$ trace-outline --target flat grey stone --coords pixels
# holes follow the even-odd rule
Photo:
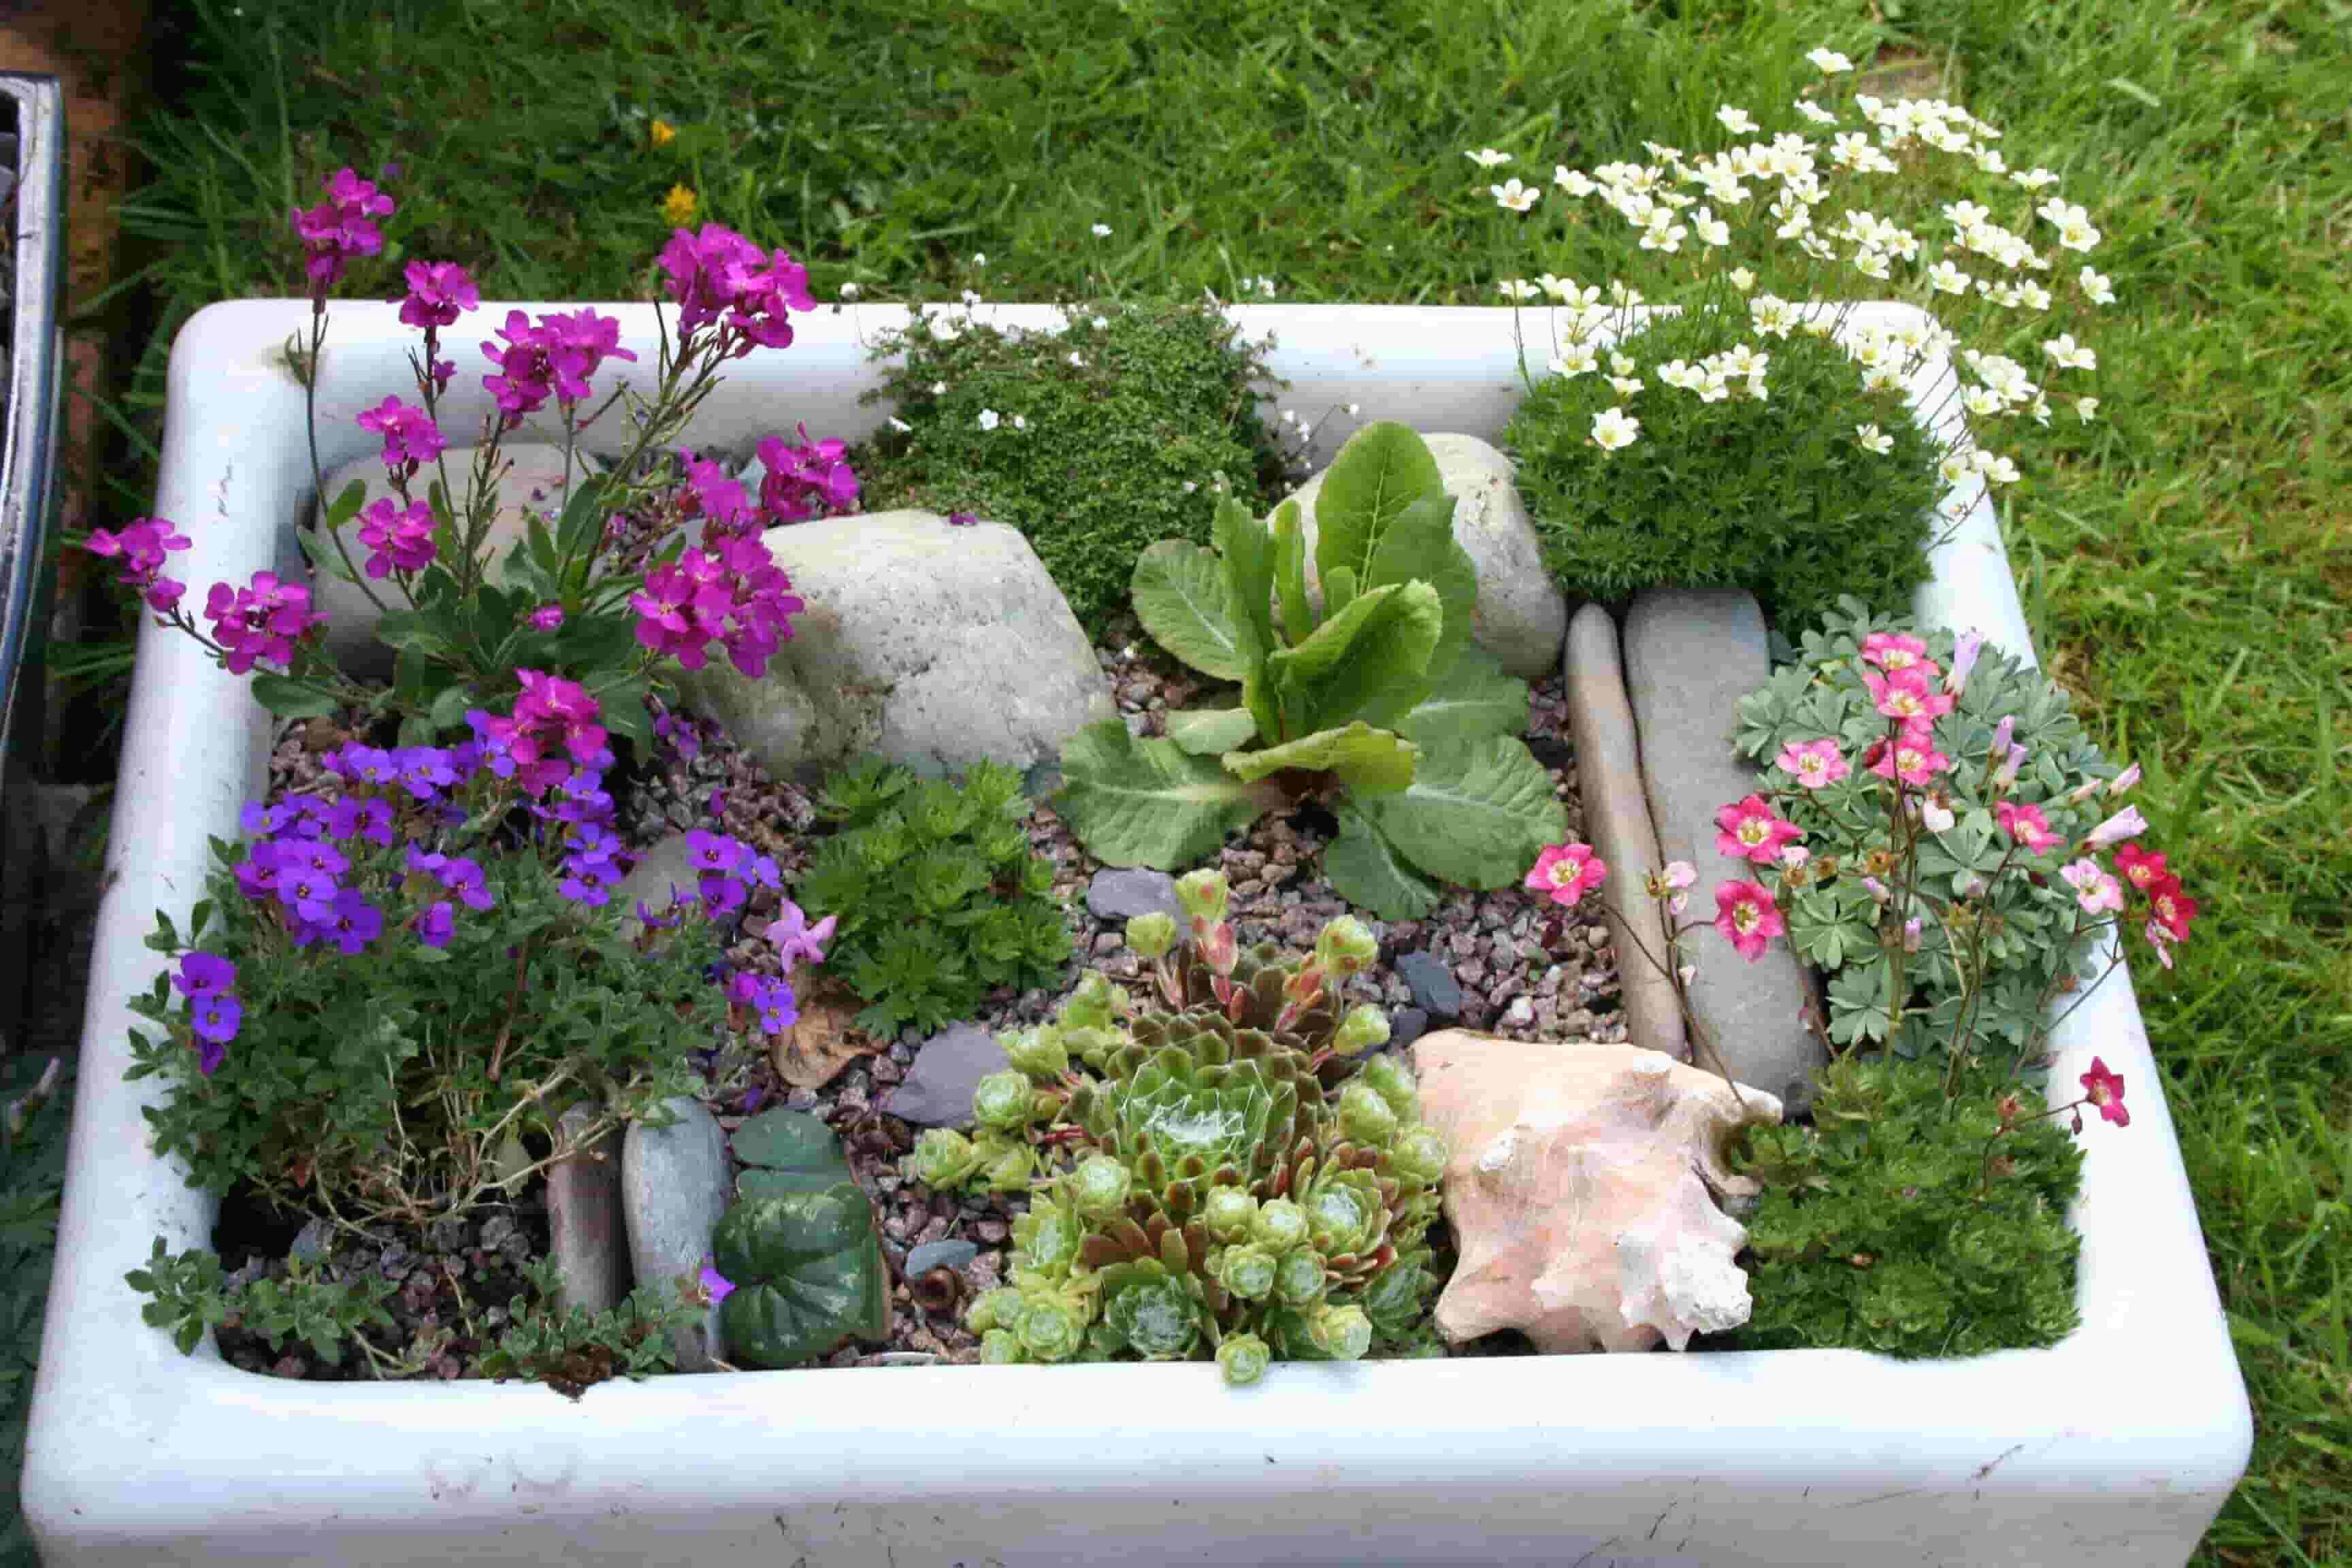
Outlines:
[[[305,1261],[316,1261],[331,1251],[331,1232],[330,1223],[322,1218],[313,1218],[305,1224],[289,1247],[289,1258]]]
[[[501,446],[502,471],[496,486],[499,502],[485,538],[491,558],[490,581],[499,582],[503,561],[514,542],[524,536],[530,514],[550,520],[560,515],[568,493],[562,448],[542,443]],[[374,639],[381,613],[360,586],[320,573],[313,581],[315,608],[327,615],[325,647],[343,668],[359,675],[389,679],[393,670],[394,650]],[[379,455],[373,453],[334,470],[326,479],[322,508],[355,480],[366,487],[363,506],[384,495],[397,500]],[[478,449],[452,446],[440,459],[462,499]],[[354,568],[363,572],[367,552],[359,540],[360,522],[355,519],[339,531]],[[389,577],[369,583],[389,608],[404,611],[406,605]],[[422,500],[439,470],[427,464],[411,482],[411,495]],[[576,458],[572,477],[576,482],[582,471]]]
[[[1610,869],[1600,894],[1612,923],[1631,1043],[1683,1058],[1689,1047],[1674,986],[1664,967],[1667,961],[1666,930],[1658,904],[1645,890],[1646,879],[1662,866],[1642,775],[1640,744],[1624,684],[1616,625],[1604,607],[1588,603],[1570,620],[1562,669],[1587,837]]]
[[[1528,679],[1547,675],[1559,656],[1567,616],[1564,598],[1543,562],[1540,542],[1514,483],[1511,461],[1490,444],[1465,434],[1423,434],[1448,493],[1454,498],[1454,535],[1473,561],[1479,584],[1473,639],[1496,656],[1510,673]],[[1318,532],[1313,508],[1323,479],[1319,473],[1291,498],[1300,503],[1310,595],[1319,605],[1320,588],[1313,557]]]
[[[763,542],[806,605],[761,679],[744,678],[724,658],[678,677],[681,692],[772,773],[809,779],[857,756],[875,752],[929,775],[962,771],[984,757],[1025,771],[1057,756],[1075,731],[1118,712],[1090,642],[1024,538],[999,523],[954,528],[933,512],[901,510],[821,520],[771,529]]]
[[[1175,880],[1168,873],[1146,868],[1107,868],[1097,871],[1089,883],[1085,900],[1091,913],[1099,920],[1122,921],[1152,912],[1167,913],[1182,931],[1188,919],[1175,889]]]
[[[882,1111],[917,1126],[964,1127],[972,1121],[971,1097],[981,1079],[1009,1065],[1003,1052],[988,1031],[970,1024],[957,1024],[931,1037],[919,1047],[906,1078],[880,1102]]]
[[[1686,919],[1712,918],[1717,887],[1744,878],[1744,864],[1716,851],[1716,811],[1758,789],[1758,776],[1732,751],[1739,700],[1769,678],[1769,661],[1764,622],[1755,598],[1738,589],[1651,589],[1635,597],[1622,631],[1626,685],[1637,728],[1647,795],[1663,860],[1688,860],[1698,871]],[[1827,1053],[1804,1020],[1817,1010],[1811,983],[1785,941],[1775,940],[1757,963],[1748,963],[1708,923],[1684,935],[1682,954],[1697,972],[1688,989],[1693,1013],[1738,1079],[1781,1098],[1793,1116],[1806,1109]],[[1712,1066],[1694,1042],[1697,1066]]]
[[[1463,1000],[1462,990],[1449,964],[1425,952],[1414,951],[1400,955],[1394,967],[1411,988],[1415,1004],[1429,1016],[1452,1019],[1459,1016]]]
[[[636,903],[642,900],[657,918],[669,910],[673,889],[680,900],[691,906],[699,900],[699,875],[691,861],[689,846],[685,834],[676,834],[659,840],[644,853],[611,892],[612,904],[623,911],[622,931],[633,941],[644,929],[635,913]]]
[[[1409,1007],[1396,1010],[1391,1014],[1391,1035],[1385,1049],[1396,1049],[1412,1044],[1426,1032],[1430,1022],[1429,1013],[1420,1007]]]
[[[910,1281],[942,1267],[959,1269],[978,1256],[978,1245],[970,1240],[949,1238],[918,1245],[908,1253],[901,1273]]]
[[[591,1143],[581,1143],[581,1135],[599,1118],[597,1108],[584,1103],[568,1109],[559,1122],[563,1141],[577,1145],[575,1152],[549,1167],[547,1198],[551,1257],[562,1283],[564,1305],[600,1313],[618,1305],[628,1290],[629,1265],[622,1211],[623,1135],[618,1127],[609,1127]]]
[[[711,1252],[713,1233],[730,1198],[726,1137],[710,1112],[693,1098],[681,1096],[665,1102],[677,1121],[659,1130],[632,1121],[623,1141],[622,1184],[631,1268],[637,1286],[697,1275]],[[724,1357],[717,1303],[711,1304],[700,1326],[683,1329],[677,1334],[677,1365],[684,1371],[705,1370],[713,1356]]]

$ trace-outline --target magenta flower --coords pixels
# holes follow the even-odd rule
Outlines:
[[[331,177],[325,187],[326,199],[310,209],[293,208],[289,215],[292,226],[304,247],[306,274],[310,281],[313,300],[321,300],[341,278],[351,258],[380,254],[383,237],[373,220],[391,215],[396,209],[391,198],[380,193],[374,184],[360,178],[347,166]]]
[[[1717,886],[1715,895],[1719,910],[1713,925],[1745,960],[1752,963],[1760,958],[1771,938],[1784,933],[1786,924],[1769,889],[1751,880],[1731,880]]]
[[[183,994],[192,997],[200,994],[227,991],[235,985],[236,966],[227,960],[200,950],[191,950],[182,955],[178,970],[172,977],[172,985]]]
[[[1587,843],[1566,843],[1542,847],[1536,863],[1523,880],[1524,888],[1546,894],[1553,902],[1564,908],[1572,907],[1601,885],[1607,875],[1607,866]]]
[[[1903,634],[1872,633],[1864,639],[1860,651],[1862,659],[1889,672],[1922,667],[1933,669],[1932,662],[1927,659],[1926,644],[1917,637]]]
[[[551,632],[557,630],[562,626],[565,617],[562,606],[556,603],[547,603],[535,607],[524,616],[525,623],[536,630]]]
[[[90,554],[110,558],[121,557],[123,564],[119,582],[142,595],[152,609],[166,616],[175,608],[185,591],[185,584],[163,574],[169,552],[188,550],[192,542],[164,518],[136,518],[118,534],[100,528],[91,530],[82,548]]]
[[[2167,858],[2163,853],[2147,851],[2136,845],[2126,844],[2117,850],[2116,857],[2116,867],[2124,880],[2145,894],[2159,884],[2168,877]]]
[[[639,616],[635,633],[641,645],[674,658],[685,668],[700,669],[707,661],[709,644],[723,643],[737,670],[754,678],[763,673],[780,641],[791,637],[790,616],[804,608],[804,601],[788,592],[791,583],[756,536],[718,539],[647,574],[644,590],[631,596],[631,605]]]
[[[2031,804],[2019,804],[2003,801],[1995,805],[1995,816],[2001,829],[2033,854],[2039,854],[2062,843],[2060,837],[2051,830],[2040,807]]]
[[[682,343],[706,326],[719,323],[720,353],[738,358],[756,345],[781,348],[793,341],[786,310],[814,310],[817,303],[808,290],[806,271],[781,248],[769,257],[756,245],[717,224],[708,224],[696,235],[678,228],[658,257],[673,300],[678,305]]]
[[[2124,1101],[2125,1086],[2122,1078],[2108,1069],[2101,1058],[2095,1056],[2090,1070],[2080,1076],[2087,1101],[2097,1107],[2102,1118],[2118,1126],[2128,1126],[2130,1118]]]
[[[1789,742],[1776,761],[1778,766],[1794,776],[1801,786],[1809,790],[1817,790],[1847,777],[1851,770],[1833,738],[1823,738],[1805,742]]]
[[[1780,816],[1761,794],[1753,794],[1739,802],[1719,807],[1715,816],[1720,830],[1717,842],[1719,854],[1769,865],[1780,859],[1782,847],[1803,836],[1801,828]]]
[[[635,353],[619,347],[620,322],[616,319],[604,316],[591,308],[575,312],[545,314],[538,318],[537,339],[544,354],[559,405],[572,405],[592,395],[591,378],[607,358],[636,362]]]
[[[395,569],[406,574],[423,570],[436,558],[435,522],[429,503],[419,500],[403,507],[389,496],[378,498],[360,513],[359,540],[370,552],[362,569],[371,579],[381,579]]]
[[[2121,883],[2091,857],[2084,857],[2061,868],[2060,877],[2076,890],[2078,901],[2084,911],[2093,914],[2110,911],[2120,913],[2124,907],[2124,895]]]
[[[2126,767],[2106,784],[2105,793],[2111,797],[2126,794],[2138,783],[2142,775],[2141,766],[2136,763]]]
[[[248,589],[234,589],[226,583],[215,583],[209,593],[205,614],[212,623],[212,637],[224,651],[226,667],[233,673],[245,674],[262,658],[284,667],[291,663],[295,643],[309,636],[326,617],[310,611],[310,590],[298,584],[282,582],[274,572],[257,572]]]
[[[1935,775],[1949,768],[1950,759],[1908,728],[1891,745],[1885,739],[1874,743],[1864,757],[1868,771],[1883,778],[1895,779],[1910,785],[1925,787],[1931,784]]]
[[[507,427],[511,428],[525,416],[539,411],[554,391],[552,368],[549,365],[546,344],[521,310],[510,310],[496,335],[506,341],[503,347],[484,341],[479,347],[497,370],[483,379],[483,386],[492,394]]]
[[[1951,710],[1955,699],[1937,687],[1927,672],[1933,667],[1915,663],[1885,675],[1865,670],[1862,674],[1879,714],[1908,723],[1929,721]]]
[[[361,412],[356,421],[362,428],[383,436],[383,462],[396,480],[404,480],[424,464],[435,460],[448,445],[437,425],[425,410],[406,404],[395,396],[387,396],[381,405]]]
[[[825,958],[824,946],[835,931],[837,917],[830,914],[812,926],[807,921],[805,912],[795,901],[785,900],[777,917],[770,923],[765,933],[788,971],[798,961],[813,967],[823,964]]]
[[[778,522],[800,521],[823,512],[845,513],[854,510],[861,489],[857,476],[843,459],[847,444],[840,439],[811,440],[803,423],[797,427],[801,445],[789,447],[781,437],[770,437],[760,443],[755,452],[767,471],[761,482],[760,498],[762,510]]]
[[[399,320],[404,324],[423,329],[436,329],[454,325],[461,313],[479,307],[478,288],[462,266],[455,263],[410,260],[404,269],[408,290],[401,302]]]

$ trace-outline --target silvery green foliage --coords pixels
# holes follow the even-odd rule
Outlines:
[[[1346,1055],[1376,1042],[1342,1004],[1339,988],[1370,962],[1369,935],[1350,919],[1331,922],[1311,955],[1286,963],[1271,944],[1241,952],[1223,919],[1223,879],[1203,872],[1181,888],[1193,915],[1190,942],[1171,947],[1141,930],[1162,1005],[1141,1010],[1096,973],[1047,1025],[1004,1039],[1011,1068],[975,1091],[976,1139],[940,1130],[926,1132],[905,1167],[913,1180],[1033,1191],[1030,1211],[1015,1222],[1012,1279],[976,1301],[968,1317],[989,1361],[1216,1360],[1229,1383],[1255,1382],[1272,1359],[1343,1360],[1429,1351],[1426,1307],[1435,1285],[1426,1233],[1437,1212],[1444,1141],[1421,1121],[1411,1074],[1392,1058],[1377,1055],[1352,1071]]]
[[[1782,814],[1804,830],[1811,857],[1803,866],[1756,868],[1784,910],[1790,946],[1825,975],[1831,1038],[1842,1047],[1885,1044],[1905,1058],[1950,1048],[1958,1039],[2023,1052],[2033,1044],[2053,995],[2092,976],[2097,919],[2082,913],[2073,890],[2057,875],[2060,855],[2030,856],[1996,824],[1996,804],[2038,805],[2054,833],[2075,843],[2111,808],[2099,795],[2071,803],[2069,794],[2116,773],[2084,731],[2064,691],[2020,660],[1988,644],[1976,658],[1951,711],[1934,721],[1935,747],[1951,760],[1927,795],[1954,817],[1947,831],[1921,833],[1916,878],[1906,893],[1894,864],[1893,789],[1866,767],[1870,748],[1890,731],[1864,682],[1863,639],[1878,633],[1920,637],[1938,668],[1949,671],[1957,650],[1951,631],[1917,629],[1908,618],[1874,616],[1860,601],[1846,596],[1818,630],[1805,632],[1794,659],[1741,703],[1736,749],[1765,770]],[[1808,791],[1773,764],[1787,745],[1832,738],[1851,768],[1842,780]],[[1888,1030],[1895,952],[1915,919],[1916,949],[1902,954],[1903,1009],[1899,1026]],[[1999,782],[2006,753],[1993,754],[2003,720],[2025,758],[2011,784]],[[1964,973],[1972,952],[1983,981],[1972,1005]]]

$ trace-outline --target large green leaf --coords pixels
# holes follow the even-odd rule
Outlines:
[[[1429,582],[1438,592],[1444,614],[1444,631],[1432,668],[1441,668],[1470,640],[1474,628],[1477,581],[1475,563],[1452,535],[1453,500],[1441,494],[1421,497],[1404,509],[1380,538],[1362,585],[1365,589],[1415,580]]]
[[[1454,752],[1492,737],[1524,733],[1529,719],[1528,689],[1525,682],[1506,674],[1496,657],[1472,643],[1464,647],[1433,681],[1429,694],[1400,721],[1397,728],[1408,738],[1430,752]]]
[[[1181,541],[1167,540],[1150,544],[1139,558],[1131,580],[1131,595],[1138,616],[1155,643],[1190,667],[1221,680],[1240,680],[1247,666],[1228,612],[1224,576],[1215,551]]]
[[[1378,728],[1391,728],[1429,692],[1429,672],[1442,635],[1444,612],[1436,591],[1425,583],[1408,583],[1368,591],[1327,622],[1300,647],[1276,654],[1267,661],[1278,703],[1293,734],[1338,728],[1360,719]]]
[[[1352,805],[1342,802],[1338,812],[1339,834],[1324,855],[1323,869],[1333,889],[1347,901],[1384,920],[1418,920],[1430,914],[1440,903],[1440,889],[1404,861],[1389,841]]]
[[[1273,538],[1244,506],[1229,496],[1221,500],[1213,522],[1213,535],[1224,577],[1228,611],[1241,660],[1244,699],[1265,738],[1280,739],[1279,722],[1265,667],[1266,657],[1282,646],[1275,634],[1271,606],[1275,552]]]
[[[790,1366],[828,1352],[852,1336],[879,1342],[888,1336],[890,1301],[869,1200],[855,1182],[842,1181],[822,1191],[739,1200],[716,1226],[712,1243],[718,1271],[736,1287],[721,1306],[720,1316],[730,1355],[742,1364],[767,1369]]]
[[[1517,737],[1505,735],[1472,746],[1424,754],[1411,787],[1401,794],[1365,796],[1356,803],[1370,822],[1418,869],[1446,883],[1482,889],[1503,887],[1522,879],[1542,846],[1565,837],[1565,812],[1554,796],[1551,778]]]
[[[1190,756],[1167,739],[1136,740],[1121,720],[1112,718],[1079,731],[1065,745],[1062,763],[1066,784],[1052,801],[1077,840],[1097,858],[1115,865],[1149,865],[1164,870],[1185,867],[1215,852],[1227,833],[1243,830],[1279,797],[1270,787],[1233,778],[1212,758]]]
[[[1253,782],[1287,769],[1333,773],[1354,792],[1370,795],[1392,793],[1408,788],[1413,776],[1418,749],[1391,731],[1376,729],[1359,721],[1343,728],[1320,731],[1287,743],[1254,752],[1232,752],[1223,758],[1223,768],[1238,778]]]
[[[1171,710],[1166,717],[1167,734],[1179,749],[1192,756],[1216,756],[1246,744],[1257,734],[1255,721],[1246,709]]]
[[[1341,448],[1323,479],[1317,501],[1318,533],[1316,557],[1318,578],[1328,581],[1335,569],[1344,566],[1355,572],[1359,590],[1373,584],[1368,570],[1384,534],[1405,509],[1424,496],[1443,497],[1443,483],[1435,460],[1419,436],[1402,424],[1379,421],[1358,431]]]
[[[1285,637],[1293,647],[1306,641],[1315,629],[1315,616],[1307,594],[1305,576],[1305,544],[1300,509],[1295,500],[1284,500],[1274,514],[1272,530],[1276,544],[1276,590]]]

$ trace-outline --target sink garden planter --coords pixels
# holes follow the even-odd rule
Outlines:
[[[2155,1565],[2184,1562],[2242,1472],[2252,1437],[2249,1410],[2128,973],[2116,974],[2053,1032],[2054,1083],[2070,1084],[2097,1053],[2133,1087],[2134,1126],[2084,1141],[2078,1331],[2053,1349],[1907,1364],[1846,1350],[1281,1364],[1255,1387],[1229,1389],[1210,1364],[975,1366],[682,1375],[599,1384],[576,1404],[528,1384],[289,1383],[232,1369],[208,1343],[183,1358],[122,1280],[160,1233],[174,1249],[208,1242],[214,1205],[148,1152],[141,1110],[159,1081],[123,1082],[130,998],[161,966],[142,942],[157,909],[182,916],[201,892],[210,836],[234,836],[239,804],[263,788],[267,717],[189,638],[142,629],[87,1016],[71,1161],[24,1480],[25,1510],[52,1564],[235,1562],[932,1564],[1225,1562],[1696,1564],[1918,1562]],[[184,574],[194,584],[297,563],[291,527],[310,500],[303,395],[282,358],[306,302],[216,304],[186,326],[173,351],[158,510],[194,540]],[[1277,334],[1270,363],[1301,408],[1360,404],[1361,416],[1493,437],[1519,396],[1507,310],[1261,306],[1234,311],[1247,332]],[[802,319],[791,350],[742,360],[697,422],[703,441],[733,444],[795,420],[840,437],[872,429],[887,411],[856,401],[877,379],[862,344],[903,311],[829,309]],[[355,413],[405,385],[410,336],[389,306],[339,305],[324,360],[318,456],[328,469],[373,447]],[[2030,641],[1990,510],[1982,503],[1937,553],[1920,614],[2025,654]],[[631,345],[652,361],[652,309],[618,307]],[[487,397],[460,384],[449,427],[478,421]],[[1050,325],[1049,309],[1003,307],[1000,322]]]

